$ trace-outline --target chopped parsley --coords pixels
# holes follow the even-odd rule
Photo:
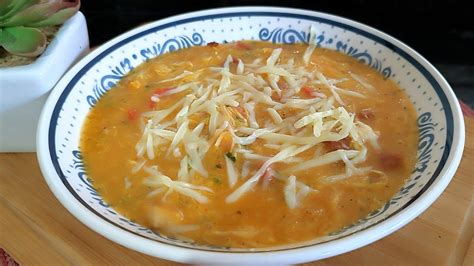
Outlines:
[[[236,158],[234,154],[233,156],[233,154],[229,152],[225,155],[234,162],[236,162]]]
[[[213,177],[213,182],[217,184],[221,184],[222,182],[220,178],[218,177]]]

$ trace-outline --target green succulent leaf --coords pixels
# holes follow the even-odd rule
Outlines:
[[[26,26],[41,27],[46,26],[59,25],[63,23],[68,19],[71,17],[79,10],[80,6],[80,0],[75,0],[77,1],[62,2],[64,3],[62,9],[56,13],[44,20],[29,24]]]
[[[29,6],[30,6],[39,2],[39,0],[0,0],[0,24],[8,18],[14,15],[19,11]]]
[[[0,0],[0,17],[7,13],[12,7],[13,5],[13,0]]]
[[[11,54],[29,57],[35,57],[41,54],[44,50],[46,46],[47,40],[46,36],[39,30],[34,28],[22,27],[10,27],[8,28],[0,29],[0,46],[3,46],[4,49]]]
[[[48,26],[61,24],[79,9],[80,4],[80,0],[50,0],[48,1],[39,3],[28,6],[15,14],[5,19],[4,21],[0,22],[0,27],[25,26],[33,26],[37,27],[42,26]]]

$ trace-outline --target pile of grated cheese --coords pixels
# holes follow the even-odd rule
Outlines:
[[[208,202],[213,192],[211,188],[193,184],[193,178],[197,173],[202,177],[208,177],[208,171],[203,164],[203,158],[213,145],[218,146],[227,138],[231,139],[231,153],[247,160],[241,169],[237,169],[235,162],[230,157],[224,156],[227,175],[226,185],[233,189],[226,199],[227,203],[234,203],[248,193],[255,193],[253,189],[273,163],[289,164],[288,168],[274,175],[286,184],[282,192],[289,209],[297,208],[299,204],[308,194],[318,191],[298,180],[298,172],[341,161],[345,164],[345,171],[339,175],[325,177],[325,180],[339,180],[358,174],[367,173],[373,169],[367,167],[363,168],[356,166],[366,160],[367,150],[367,142],[377,148],[377,134],[367,125],[355,119],[354,113],[348,112],[344,106],[344,97],[366,97],[360,93],[346,89],[339,88],[337,84],[344,81],[329,79],[320,72],[306,69],[315,48],[315,32],[312,27],[309,46],[303,56],[304,66],[296,66],[294,58],[284,62],[280,61],[281,48],[275,49],[268,58],[261,58],[245,63],[240,59],[229,55],[222,67],[210,67],[212,74],[202,77],[201,73],[186,71],[174,78],[166,81],[178,81],[193,74],[202,81],[185,82],[161,95],[171,95],[185,92],[187,95],[168,108],[149,112],[142,114],[142,135],[136,146],[136,154],[139,159],[131,171],[135,173],[143,169],[148,176],[144,182],[149,186],[158,188],[152,194],[161,194],[165,197],[174,191],[204,204]],[[317,153],[310,159],[302,160],[300,154],[326,141],[339,141],[349,137],[352,141],[354,149],[347,150],[341,149],[323,154]],[[172,156],[181,161],[177,177],[166,176],[152,162],[157,159],[158,151],[164,151],[167,156]],[[302,98],[298,96],[302,87],[312,85],[325,86],[331,94],[314,91],[313,98]],[[266,156],[253,150],[248,145],[263,139],[265,147],[276,150],[274,156]],[[262,161],[261,167],[253,171],[248,168],[252,160]],[[191,119],[198,114],[203,118],[197,126],[191,127]],[[296,115],[283,116],[281,112],[288,108],[297,109]],[[258,122],[257,116],[268,115],[272,120],[264,124]],[[257,106],[264,106],[265,114],[257,113]],[[281,81],[288,85],[284,88],[280,87]],[[158,97],[152,96],[151,101],[158,101]],[[231,71],[231,64],[236,64],[235,70]],[[175,113],[174,119],[169,119],[169,115]]]

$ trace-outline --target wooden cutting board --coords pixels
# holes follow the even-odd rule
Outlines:
[[[103,237],[89,229],[73,217],[56,199],[48,188],[40,172],[35,153],[26,153],[22,154],[0,154],[0,246],[21,264],[52,265],[74,264],[151,265],[176,265],[174,263],[154,258],[125,248]],[[435,203],[419,217],[395,233],[366,247],[333,258],[306,264],[309,265],[463,265],[468,266],[474,265],[474,199],[474,119],[466,118],[466,144],[461,165],[447,189]]]

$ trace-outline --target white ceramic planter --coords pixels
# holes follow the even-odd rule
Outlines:
[[[36,150],[35,140],[37,123],[41,109],[50,91],[71,65],[87,53],[89,46],[88,34],[86,21],[84,15],[79,12],[64,23],[53,40],[48,46],[44,53],[33,63],[29,65],[5,68],[0,68],[0,152],[30,152]]]

